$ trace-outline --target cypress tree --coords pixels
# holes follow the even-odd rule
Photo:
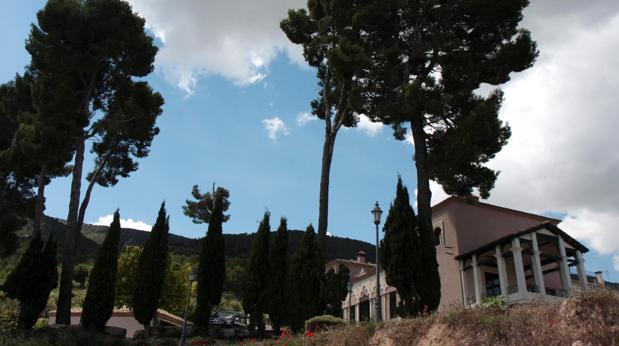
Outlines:
[[[414,211],[410,205],[408,192],[400,177],[398,177],[395,200],[390,207],[384,226],[385,235],[381,243],[379,252],[382,266],[386,273],[386,280],[387,284],[396,288],[401,298],[400,307],[400,314],[405,317],[416,315],[420,307],[416,295],[422,293],[421,287],[427,278],[423,276],[422,268],[423,264],[422,258],[423,254],[420,249],[420,238],[418,234],[417,221]],[[421,299],[425,300],[425,296]]]
[[[194,197],[198,198],[201,206],[198,208],[200,217],[195,213],[191,213],[185,208],[185,214],[194,217],[194,223],[196,219],[202,222],[208,222],[209,224],[206,236],[203,240],[199,260],[199,265],[197,277],[197,303],[195,315],[195,323],[200,327],[204,328],[208,327],[208,323],[213,307],[219,304],[221,300],[223,286],[225,279],[225,260],[223,231],[222,227],[223,223],[229,219],[229,215],[225,215],[224,211],[228,209],[229,203],[228,198],[230,193],[225,189],[220,187],[213,191],[214,199],[207,193],[199,198],[194,193]],[[197,191],[197,187],[194,187],[194,191]],[[201,213],[207,211],[207,213]]]
[[[289,324],[294,333],[302,330],[305,320],[322,313],[324,305],[322,299],[322,295],[324,287],[324,261],[317,240],[313,226],[310,224],[307,228],[304,237],[296,250],[290,260],[288,279],[288,284],[290,297],[288,307]]]
[[[83,311],[80,324],[89,329],[95,329],[103,331],[106,324],[113,312],[115,297],[115,289],[117,273],[118,249],[118,244],[120,236],[120,218],[118,210],[115,211],[113,221],[110,225],[105,239],[97,255],[96,262],[91,272],[86,296],[83,305]]]
[[[345,265],[340,265],[337,272],[331,268],[325,275],[325,292],[324,296],[325,306],[325,314],[341,317],[343,312],[342,307],[342,301],[346,298],[348,291],[348,283],[350,279],[350,270]]]
[[[250,314],[250,321],[249,328],[251,333],[255,333],[257,328],[258,335],[263,337],[265,326],[263,316],[267,309],[267,304],[268,284],[271,279],[271,274],[269,262],[270,213],[266,211],[259,225],[253,244],[249,263],[246,271],[244,287],[243,304],[244,311]]]
[[[168,244],[169,218],[166,214],[165,201],[160,208],[156,222],[152,229],[146,242],[139,260],[137,273],[136,284],[133,296],[133,310],[135,318],[144,326],[148,335],[148,325],[155,314],[157,309],[161,294],[166,270],[168,254]]]
[[[40,314],[46,307],[49,295],[52,289],[56,287],[58,283],[58,275],[56,265],[56,248],[57,244],[52,235],[50,235],[46,243],[42,241],[41,234],[37,232],[34,236],[25,252],[17,265],[7,278],[1,289],[6,292],[8,297],[19,300],[19,313],[17,326],[21,329],[30,329],[36,322]]]
[[[286,323],[286,312],[288,305],[288,293],[286,289],[286,280],[288,268],[288,257],[287,253],[288,245],[288,239],[287,220],[282,217],[270,252],[270,260],[271,274],[269,282],[269,293],[267,310],[270,318],[275,335],[279,335],[281,326]]]

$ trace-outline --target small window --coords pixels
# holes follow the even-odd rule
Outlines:
[[[434,230],[434,245],[437,246],[443,243],[443,232],[441,228],[439,227],[435,227]]]

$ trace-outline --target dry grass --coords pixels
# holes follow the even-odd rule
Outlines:
[[[472,309],[453,308],[449,311],[427,317],[386,322],[378,325],[374,324],[349,325],[314,334],[310,337],[304,335],[290,336],[276,340],[264,340],[260,341],[244,340],[243,345],[269,346],[274,345],[299,346],[354,346],[439,345],[444,346],[467,345],[497,345],[501,346],[524,345],[530,346],[565,345],[590,345],[619,345],[619,296],[616,292],[596,290],[584,293],[556,303],[542,303],[514,306],[507,308],[499,306],[489,306]],[[223,342],[216,345],[231,345],[233,342]]]
[[[531,304],[515,306],[508,309],[485,309],[481,308],[453,311],[443,314],[438,318],[439,322],[447,326],[442,344],[448,345],[469,344],[492,345],[570,345],[577,341],[587,344],[596,345],[619,345],[619,297],[615,292],[597,290],[578,295],[562,302]]]

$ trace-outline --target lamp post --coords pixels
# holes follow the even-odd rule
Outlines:
[[[179,343],[179,346],[183,346],[185,343],[185,335],[187,323],[187,315],[190,302],[192,286],[192,282],[196,280],[196,275],[193,271],[188,274],[189,286],[187,303],[183,319],[184,321],[182,329],[181,336]]]
[[[348,290],[349,304],[348,309],[349,319],[349,323],[353,322],[352,321],[351,313],[352,309],[351,301],[352,293],[352,282],[353,281],[349,280],[347,286]]]
[[[379,255],[379,226],[381,219],[382,211],[379,206],[378,202],[376,202],[374,208],[371,210],[376,228],[376,289],[375,312],[375,321],[378,322],[382,321],[380,289],[380,278]]]

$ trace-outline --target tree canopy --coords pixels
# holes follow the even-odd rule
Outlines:
[[[208,221],[208,228],[206,236],[202,241],[199,260],[199,264],[197,276],[197,304],[195,316],[195,323],[199,326],[204,328],[208,326],[208,322],[211,315],[212,309],[220,303],[226,274],[223,229],[223,223],[229,219],[229,216],[224,214],[231,203],[228,201],[229,193],[225,188],[220,187],[215,190],[212,196],[203,195],[200,205],[209,208],[208,219],[205,213],[201,213],[202,223]],[[197,217],[192,214],[185,214],[195,219]],[[207,198],[211,198],[212,202],[207,204]]]
[[[137,321],[141,323],[147,329],[151,320],[155,315],[156,311],[159,306],[167,266],[168,252],[168,244],[169,218],[166,213],[165,203],[162,203],[155,223],[143,248],[142,252],[138,261],[136,283],[133,294],[132,302],[134,315]]]
[[[282,216],[270,250],[269,260],[271,273],[268,283],[267,311],[272,324],[272,327],[276,335],[279,335],[281,326],[286,324],[288,311],[288,296],[287,286],[288,264],[288,237],[287,220]]]
[[[305,321],[311,317],[319,315],[323,312],[324,305],[323,301],[324,291],[324,263],[313,226],[309,224],[302,241],[297,248],[291,258],[288,272],[289,312],[288,322],[294,333],[302,330]]]
[[[263,316],[267,311],[269,289],[269,284],[272,279],[272,275],[269,261],[270,213],[266,211],[259,225],[252,249],[247,269],[245,273],[243,300],[243,305],[244,311],[250,315],[250,323],[249,327],[252,334],[257,331],[258,335],[263,336],[265,327]]]
[[[16,299],[20,302],[19,308],[20,310],[17,323],[18,328],[23,329],[28,329],[32,328],[47,305],[50,292],[57,286],[58,276],[56,265],[56,242],[51,235],[46,242],[43,241],[40,233],[35,233],[28,247],[17,265],[9,275],[2,286],[2,290],[5,291],[8,297]]]
[[[398,176],[396,196],[390,207],[384,226],[384,237],[381,241],[379,252],[382,267],[385,271],[387,284],[396,288],[400,297],[399,314],[404,317],[416,316],[420,309],[420,305],[427,297],[421,297],[421,293],[425,292],[422,288],[430,278],[424,278],[422,268],[422,256],[417,219],[413,209],[410,204],[408,191]]]
[[[95,263],[91,273],[87,292],[84,301],[82,314],[80,324],[86,328],[103,331],[107,322],[112,315],[114,307],[118,260],[118,244],[120,236],[120,218],[119,211],[116,210],[104,241],[99,249]]]

